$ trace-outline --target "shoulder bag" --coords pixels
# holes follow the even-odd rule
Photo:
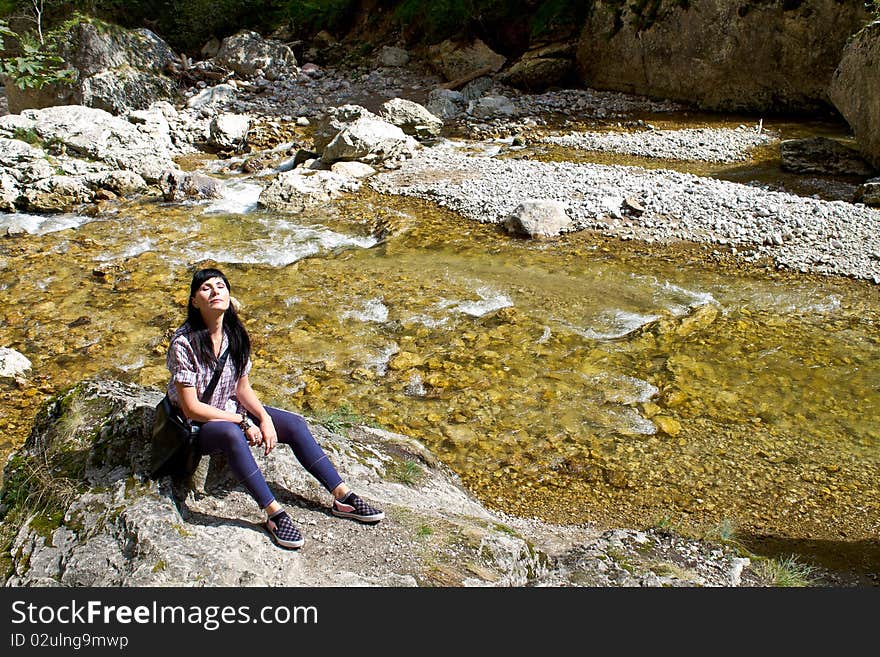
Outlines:
[[[188,423],[182,411],[174,405],[166,394],[156,407],[152,432],[151,478],[155,479],[168,475],[176,477],[186,477],[192,475],[198,466],[201,456],[196,428]],[[211,399],[228,356],[228,347],[219,360],[210,382],[200,398],[202,402]]]

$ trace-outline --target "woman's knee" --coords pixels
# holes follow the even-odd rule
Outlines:
[[[272,418],[274,425],[281,441],[285,438],[299,437],[310,434],[307,423],[302,416],[287,411],[271,408],[266,408]]]
[[[227,454],[233,453],[247,448],[247,440],[239,427],[231,422],[207,422],[200,428],[200,441],[204,453],[214,453],[221,451]]]

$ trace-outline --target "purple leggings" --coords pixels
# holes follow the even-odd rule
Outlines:
[[[199,433],[199,444],[203,455],[222,453],[226,455],[229,466],[235,476],[242,482],[262,509],[275,500],[252,454],[245,435],[237,424],[225,421],[212,421],[202,424]],[[331,492],[343,481],[325,453],[315,440],[303,418],[290,412],[265,406],[277,432],[278,442],[290,445],[296,457],[306,470]]]

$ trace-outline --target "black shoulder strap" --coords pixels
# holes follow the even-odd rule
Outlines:
[[[228,356],[228,347],[220,357],[212,378],[207,387],[199,399],[204,403],[209,403],[218,382]]]

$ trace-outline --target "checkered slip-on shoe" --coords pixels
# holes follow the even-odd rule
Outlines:
[[[285,511],[282,511],[267,520],[265,524],[266,528],[277,544],[283,547],[292,549],[299,548],[304,544],[304,540],[301,534]]]
[[[371,506],[365,502],[354,493],[350,492],[346,497],[341,500],[334,500],[332,508],[332,513],[337,516],[341,517],[350,518],[367,523],[373,523],[381,520],[386,516],[383,512]]]

